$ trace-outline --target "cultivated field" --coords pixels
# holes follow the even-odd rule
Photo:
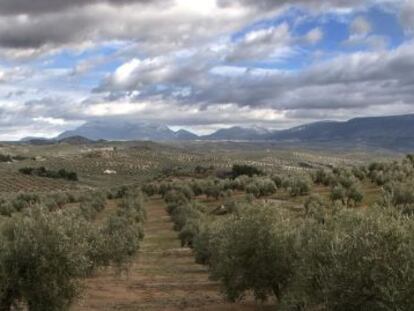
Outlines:
[[[294,150],[273,145],[237,143],[187,143],[168,145],[145,142],[103,142],[85,145],[57,144],[39,146],[26,144],[3,144],[0,151],[5,161],[1,163],[0,239],[0,310],[13,310],[18,307],[32,311],[55,310],[276,310],[384,310],[381,305],[395,306],[399,310],[409,310],[410,298],[402,294],[402,288],[411,288],[414,268],[411,239],[412,228],[414,162],[412,156],[356,150],[348,151]],[[349,293],[337,299],[338,291]]]

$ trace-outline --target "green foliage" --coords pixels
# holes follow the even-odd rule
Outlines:
[[[257,299],[266,300],[270,295],[274,295],[280,299],[294,272],[293,265],[295,256],[294,249],[294,242],[292,232],[292,227],[289,220],[269,209],[247,208],[240,213],[225,220],[209,239],[205,236],[209,231],[204,231],[202,236],[196,242],[200,262],[206,261],[210,264],[211,274],[214,279],[221,281],[226,296],[233,301],[241,299],[247,291],[252,291]],[[198,244],[205,239],[209,240],[209,250],[201,249]]]
[[[93,233],[93,229],[89,225],[72,214],[63,213],[52,214],[43,209],[30,209],[25,213],[14,216],[4,223],[1,230],[0,271],[1,278],[0,283],[0,310],[11,310],[11,306],[21,302],[26,302],[30,310],[67,310],[70,304],[78,295],[81,289],[78,279],[87,276],[87,272],[90,271],[91,262],[87,254],[90,246],[88,240]]]
[[[313,180],[315,184],[321,184],[327,186],[332,185],[335,181],[335,175],[331,172],[325,169],[320,169],[316,171],[313,176]]]
[[[223,192],[222,185],[219,183],[215,181],[209,181],[205,186],[204,193],[205,193],[207,197],[209,197],[213,198],[217,200],[221,197],[223,196]]]
[[[277,188],[275,184],[272,179],[268,178],[261,178],[257,177],[252,179],[251,180],[245,187],[246,193],[254,195],[257,199],[264,196],[268,196],[273,194],[277,192]]]
[[[186,196],[182,193],[178,191],[174,190],[171,190],[166,194],[164,199],[167,204],[167,210],[169,214],[173,214],[176,208],[180,206],[182,206],[188,203],[189,203],[189,201]]]
[[[12,162],[13,160],[13,158],[9,155],[0,154],[0,162]]]
[[[414,183],[412,182],[400,183],[390,183],[384,187],[384,200],[383,204],[387,206],[395,209],[405,215],[414,216]]]
[[[414,176],[414,166],[412,160],[412,156],[408,155],[403,161],[397,162],[397,161],[390,163],[378,163],[376,162],[369,165],[368,170],[368,176],[372,181],[378,185],[382,186],[392,182],[404,182],[409,180],[413,180]]]
[[[106,199],[104,194],[100,192],[93,192],[95,193],[90,193],[86,195],[81,199],[80,207],[81,213],[82,211],[83,216],[89,220],[91,220],[95,219],[99,212],[100,213],[105,207]]]
[[[214,172],[215,169],[214,166],[204,167],[206,166],[197,165],[194,169],[194,173],[198,175],[203,175],[205,176],[210,174]]]
[[[288,187],[290,195],[294,197],[308,195],[311,190],[311,183],[309,179],[305,177],[294,177],[288,181]]]
[[[139,243],[143,236],[142,223],[145,218],[140,192],[132,192],[121,202],[119,212],[115,215],[111,216],[101,224],[92,223],[85,210],[92,210],[96,213],[102,210],[105,204],[105,195],[101,193],[92,193],[84,198],[80,208],[62,209],[54,209],[37,206],[45,200],[33,195],[19,195],[17,202],[26,202],[32,208],[22,209],[21,213],[13,212],[10,217],[2,219],[0,226],[0,310],[13,310],[18,306],[25,305],[29,311],[53,311],[68,310],[73,300],[77,298],[83,289],[81,280],[89,276],[100,267],[114,265],[121,268],[135,255],[139,247]],[[59,202],[71,200],[70,196],[60,194],[53,199]]]
[[[406,156],[406,158],[414,167],[414,154],[410,154]]]
[[[40,196],[34,193],[21,193],[15,198],[11,201],[11,204],[14,210],[18,212],[22,211],[22,210],[40,203]]]
[[[411,310],[414,302],[414,252],[412,238],[412,222],[405,219],[398,219],[375,213],[364,215],[349,211],[341,211],[325,225],[309,222],[304,227],[301,234],[299,253],[299,259],[294,280],[290,286],[290,291],[284,302],[283,310],[311,310],[318,306],[320,310],[340,311],[377,310]]]
[[[354,206],[358,206],[362,201],[364,197],[359,182],[355,177],[347,175],[339,175],[335,183],[332,187],[330,196],[332,201],[335,202],[340,201],[344,205],[348,207]]]
[[[232,167],[232,174],[233,178],[237,178],[237,177],[245,175],[251,177],[255,176],[256,175],[258,176],[263,175],[263,172],[259,169],[253,166],[247,165],[239,165],[237,164]]]
[[[97,252],[93,253],[93,257],[99,266],[107,266],[112,263],[119,267],[121,267],[124,263],[129,261],[135,255],[139,249],[139,242],[144,238],[142,224],[133,220],[126,214],[121,215],[111,216],[105,223],[100,231],[101,239],[97,241],[100,245]]]
[[[129,189],[129,187],[125,186],[120,186],[122,187],[118,187],[110,189],[107,193],[107,199],[120,199],[124,197],[128,191]]]
[[[19,169],[19,172],[23,174],[28,175],[42,177],[58,179],[65,179],[71,181],[78,181],[78,177],[76,172],[71,172],[64,169],[61,169],[57,171],[49,170],[44,167],[35,168],[31,167],[26,167]]]
[[[178,206],[172,213],[171,217],[174,223],[174,229],[179,232],[179,237],[183,246],[193,247],[193,241],[199,232],[199,228],[203,220],[204,216],[200,209],[202,208],[195,203],[189,203],[191,204],[182,205]]]
[[[117,216],[123,216],[130,220],[134,221],[136,223],[143,223],[146,221],[147,217],[146,211],[143,204],[143,200],[142,195],[139,191],[135,190],[129,190],[125,195],[119,205],[120,209]]]
[[[193,248],[195,256],[196,263],[206,265],[210,265],[211,253],[212,245],[210,245],[213,237],[213,233],[218,230],[214,227],[215,223],[210,224],[202,223],[198,229],[198,234],[193,237]]]
[[[0,162],[5,162],[22,161],[28,159],[27,157],[20,155],[14,156],[10,155],[0,154]]]
[[[310,217],[317,220],[318,222],[323,223],[324,223],[327,216],[327,205],[325,201],[323,200],[321,196],[317,195],[312,195],[306,200],[304,205],[305,211],[305,215],[306,217]]]
[[[142,186],[142,190],[147,196],[151,197],[159,193],[160,190],[158,185],[154,183],[149,183]]]
[[[209,265],[211,276],[215,279],[221,281],[225,295],[233,301],[243,298],[246,293],[253,292],[257,299],[264,300],[270,296],[276,296],[280,302],[280,310],[327,310],[332,311],[365,310],[411,310],[414,295],[414,243],[411,238],[414,231],[414,219],[390,216],[375,208],[367,214],[362,214],[353,210],[340,210],[333,214],[324,213],[322,222],[319,214],[310,212],[323,207],[324,202],[318,196],[307,200],[308,217],[304,220],[293,219],[280,210],[251,207],[242,210],[238,213],[209,225],[202,225],[193,243],[197,262]]]

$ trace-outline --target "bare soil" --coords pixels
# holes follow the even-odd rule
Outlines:
[[[142,243],[139,255],[130,266],[127,272],[120,273],[111,269],[99,272],[96,276],[86,281],[86,292],[84,296],[71,310],[76,311],[94,311],[119,310],[123,311],[142,310],[156,311],[160,310],[173,311],[179,310],[224,311],[247,311],[268,309],[253,303],[228,303],[220,293],[219,284],[208,279],[208,273],[205,267],[194,263],[192,251],[187,248],[182,248],[175,232],[169,216],[166,212],[164,202],[160,199],[154,199],[147,202],[148,220],[145,226],[146,237]]]

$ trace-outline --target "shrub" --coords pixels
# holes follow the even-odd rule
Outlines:
[[[192,248],[194,243],[194,239],[196,238],[199,233],[201,220],[198,218],[191,218],[193,219],[188,219],[183,227],[180,231],[179,234],[179,238],[181,242],[181,246],[183,247],[187,246],[191,248]]]
[[[159,193],[159,186],[157,184],[153,183],[147,183],[149,184],[145,184],[142,188],[142,190],[147,196],[151,197]]]
[[[332,185],[334,182],[335,177],[334,176],[331,172],[326,170],[327,169],[320,169],[316,171],[313,176],[313,180],[315,184],[321,184],[327,186]]]
[[[353,178],[341,178],[338,184],[331,189],[331,193],[330,197],[333,202],[340,201],[344,205],[348,207],[355,206],[359,205],[363,200],[364,196],[360,189],[360,184]]]
[[[232,170],[232,174],[233,178],[237,178],[237,177],[245,175],[251,177],[255,176],[256,175],[258,176],[263,175],[263,172],[259,169],[253,166],[247,165],[239,165],[237,164],[233,166]]]
[[[76,172],[74,172],[66,171],[65,169],[61,169],[57,171],[48,170],[44,167],[35,168],[29,167],[26,167],[19,169],[19,172],[26,175],[30,175],[34,176],[50,178],[59,179],[65,179],[71,181],[78,181],[78,177]]]
[[[15,209],[9,201],[2,198],[0,200],[0,215],[9,217],[10,216],[15,212],[17,211]]]
[[[99,266],[107,266],[112,263],[119,267],[136,255],[138,251],[140,241],[144,238],[142,224],[138,222],[128,215],[124,214],[120,215],[111,216],[105,223],[100,231],[101,237],[99,241],[101,245],[97,248],[97,252],[91,254]]]
[[[305,215],[306,217],[310,217],[316,219],[319,223],[324,223],[327,215],[326,214],[326,204],[320,195],[312,195],[306,200],[304,205],[305,211]]]
[[[257,198],[274,194],[277,190],[277,188],[275,184],[272,179],[266,178],[253,178],[245,188],[245,190],[248,194],[252,194],[253,195]]]
[[[394,183],[387,185],[384,189],[384,204],[387,203],[405,215],[414,216],[414,184],[409,182],[407,183]]]
[[[212,224],[202,223],[198,229],[199,231],[197,235],[193,239],[193,246],[195,257],[196,263],[206,265],[210,265],[211,251],[211,247],[210,242],[212,238],[214,230],[214,223]]]
[[[414,302],[414,257],[412,236],[412,223],[403,219],[392,218],[376,213],[365,215],[345,210],[337,215],[325,226],[311,222],[306,225],[301,235],[299,258],[295,275],[295,280],[290,287],[290,294],[284,302],[284,310],[312,310],[318,307],[321,310],[344,311],[371,310],[411,310]]]
[[[39,203],[40,203],[40,196],[34,193],[22,193],[18,195],[11,201],[11,203],[15,211],[19,212],[26,208],[31,207]]]
[[[95,192],[84,196],[81,200],[80,207],[80,209],[83,215],[86,219],[91,220],[95,219],[99,212],[101,212],[105,207],[106,201],[105,196],[103,193],[99,192]]]
[[[70,304],[78,295],[82,289],[78,279],[86,276],[91,264],[90,258],[86,255],[89,248],[88,237],[93,235],[93,229],[86,223],[69,214],[52,214],[43,209],[28,210],[25,214],[18,214],[9,219],[1,228],[0,273],[0,310],[11,310],[11,307],[21,302],[26,302],[30,311],[52,310],[68,310]]]
[[[114,265],[121,268],[137,253],[139,242],[143,237],[142,223],[143,215],[142,207],[139,193],[133,193],[127,202],[123,202],[119,213],[110,217],[104,224],[96,224],[89,222],[82,209],[59,209],[52,213],[46,208],[34,205],[20,213],[13,214],[8,218],[2,219],[0,226],[0,310],[14,310],[23,305],[30,311],[55,311],[68,310],[74,299],[81,293],[82,287],[81,280],[89,276],[100,267]],[[88,203],[88,210],[100,211],[106,199],[102,193],[94,193],[82,200]],[[37,202],[37,196],[21,195],[18,202]]]
[[[200,260],[209,262],[212,278],[221,281],[226,296],[233,301],[241,299],[247,291],[252,291],[257,299],[264,300],[273,294],[280,300],[294,272],[293,265],[295,260],[294,243],[290,221],[286,218],[282,218],[281,214],[275,215],[275,211],[268,209],[247,208],[240,213],[225,220],[209,239],[209,250],[202,249]],[[203,235],[200,239],[207,239]],[[202,231],[204,235],[208,231]]]
[[[281,188],[282,187],[283,179],[282,177],[275,175],[271,177],[273,178],[272,179],[277,188]]]
[[[300,177],[296,177],[292,179],[291,180],[289,186],[289,191],[291,196],[295,197],[296,196],[303,196],[309,194],[309,193],[311,189],[311,185],[310,181],[306,178],[305,177],[299,178]]]
[[[143,205],[142,195],[139,191],[130,190],[126,194],[122,200],[119,205],[121,209],[117,212],[119,216],[124,216],[129,219],[137,223],[143,223],[146,221],[147,217],[146,211]]]
[[[13,160],[11,156],[9,155],[0,154],[0,162],[12,162]]]

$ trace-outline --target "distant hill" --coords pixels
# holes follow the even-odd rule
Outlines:
[[[235,127],[225,129],[221,129],[217,131],[210,135],[202,136],[201,139],[206,140],[217,140],[226,141],[224,140],[233,141],[249,141],[262,140],[266,138],[271,132],[267,129],[255,127],[251,128]]]
[[[59,143],[64,143],[74,145],[79,145],[95,143],[95,141],[84,137],[82,136],[72,136],[58,140]]]
[[[116,122],[95,121],[87,123],[72,131],[68,131],[63,133],[56,138],[59,140],[74,136],[81,136],[91,140],[95,140],[130,141],[134,140],[149,141],[171,141],[192,138],[191,133],[183,130],[176,133],[166,126],[159,124],[144,122],[137,123],[127,122]]]
[[[22,139],[19,141],[27,144],[36,145],[49,145],[54,144],[54,141],[46,138],[36,137],[26,137]]]
[[[181,129],[174,133],[175,137],[176,140],[185,141],[198,140],[199,138],[200,137],[195,134],[186,130]]]
[[[128,122],[113,122],[99,121],[89,122],[74,130],[65,132],[58,136],[55,140],[68,142],[69,137],[72,143],[88,143],[101,140],[126,141],[190,141],[194,140],[217,141],[264,141],[294,144],[321,144],[327,147],[333,146],[368,147],[389,149],[399,151],[414,151],[414,114],[397,116],[357,118],[345,122],[327,121],[312,123],[285,130],[273,131],[257,127],[250,128],[236,127],[221,129],[210,135],[198,136],[186,130],[173,131],[167,126],[160,124],[141,122],[134,123]],[[39,144],[49,143],[51,141],[38,139],[30,141]]]
[[[352,119],[346,122],[336,122],[332,121],[312,123],[286,130],[275,132],[267,136],[267,140],[283,142],[295,142],[339,144],[349,144],[357,146],[378,147],[397,150],[414,150],[414,114],[410,115],[380,117],[358,118]]]
[[[22,142],[27,142],[35,140],[49,140],[47,139],[42,137],[28,136],[26,137],[25,137],[19,140]]]

